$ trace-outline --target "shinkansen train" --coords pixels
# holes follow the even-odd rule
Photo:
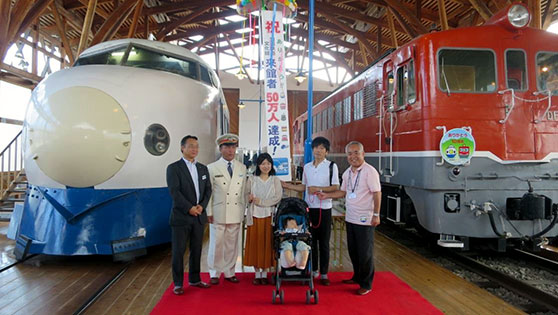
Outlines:
[[[383,191],[382,216],[396,223],[412,224],[439,237],[437,244],[448,247],[466,247],[472,238],[487,239],[500,251],[517,241],[537,245],[555,238],[558,233],[557,221],[558,185],[558,36],[542,30],[528,27],[531,16],[527,8],[520,2],[507,7],[481,26],[461,28],[425,34],[386,54],[350,81],[313,107],[313,134],[327,137],[332,143],[330,156],[343,167],[348,166],[343,148],[351,139],[364,143],[366,160],[380,172]],[[295,162],[301,165],[308,114],[303,114],[294,121]]]
[[[102,43],[84,51],[72,67],[52,74],[42,81],[34,90],[27,109],[24,125],[24,157],[29,186],[16,240],[16,257],[21,258],[29,254],[74,255],[103,254],[121,257],[139,255],[146,247],[170,241],[170,230],[168,225],[171,203],[165,177],[167,165],[181,157],[180,139],[189,134],[198,136],[201,145],[198,159],[204,164],[214,160],[216,153],[215,138],[228,130],[228,113],[219,80],[215,72],[200,58],[184,48],[166,43],[134,39],[126,39]]]

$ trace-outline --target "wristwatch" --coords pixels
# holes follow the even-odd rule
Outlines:
[[[378,213],[373,213],[374,218],[375,217],[379,217],[381,215]]]

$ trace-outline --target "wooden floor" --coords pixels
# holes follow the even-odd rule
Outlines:
[[[112,263],[105,258],[84,257],[76,259],[47,261],[38,266],[28,263],[11,268],[0,274],[0,314],[65,314],[72,313],[121,269],[124,265]],[[486,291],[473,285],[377,233],[375,247],[375,261],[377,271],[390,271],[407,283],[440,310],[447,314],[486,314],[495,312],[505,314],[522,314],[522,313]],[[96,302],[87,309],[86,314],[148,314],[157,303],[166,289],[172,282],[170,270],[171,260],[170,245],[150,249],[147,256],[137,259],[117,282],[112,285]],[[351,271],[351,265],[345,247],[342,252],[341,265],[336,261],[336,266],[331,266],[330,271]],[[207,240],[203,246],[202,272],[207,272]],[[241,269],[240,256],[236,267],[238,272],[251,272],[251,268]],[[382,290],[376,286],[373,290]],[[2,240],[0,234],[0,247]]]
[[[0,270],[5,267],[15,262],[15,257],[13,254],[13,250],[15,246],[15,241],[8,239],[6,235],[8,230],[9,222],[0,222]]]

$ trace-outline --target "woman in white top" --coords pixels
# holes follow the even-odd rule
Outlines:
[[[284,182],[282,184],[283,188],[301,192],[305,192],[305,200],[309,207],[309,212],[311,224],[310,230],[312,235],[312,262],[313,274],[316,278],[320,274],[320,283],[323,285],[329,285],[330,281],[327,276],[329,264],[330,249],[329,245],[331,233],[332,216],[331,212],[332,206],[332,199],[327,199],[321,200],[317,197],[317,193],[322,192],[332,192],[337,190],[339,186],[339,180],[338,169],[336,164],[326,159],[327,154],[330,148],[330,141],[323,137],[315,137],[311,144],[314,160],[304,166],[302,184],[296,185]]]
[[[253,282],[256,285],[268,283],[267,276],[267,272],[270,268],[275,266],[275,262],[273,253],[272,230],[272,216],[275,210],[275,206],[280,202],[282,195],[281,181],[275,176],[275,170],[273,167],[273,159],[268,153],[264,153],[257,157],[255,175],[248,179],[246,185],[246,195],[248,206],[246,218],[247,234],[244,257],[244,265],[255,267],[255,278]]]

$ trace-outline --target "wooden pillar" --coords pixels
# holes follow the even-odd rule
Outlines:
[[[37,75],[38,71],[38,52],[39,32],[39,26],[38,18],[36,23],[33,27],[32,36],[33,41],[32,50],[32,65],[31,70],[32,68],[32,74]]]
[[[542,27],[541,17],[542,15],[541,11],[542,11],[541,5],[541,1],[539,0],[529,0],[529,6],[532,12],[532,15],[531,26],[535,28],[541,29]]]
[[[441,30],[444,31],[449,29],[446,11],[445,5],[445,1],[443,0],[438,0],[438,9],[440,18]]]
[[[78,48],[78,52],[77,55],[79,56],[80,53],[87,48],[87,43],[92,24],[96,6],[97,2],[97,0],[89,0],[88,6],[83,26],[79,44]]]
[[[138,2],[135,9],[133,18],[132,23],[129,30],[128,37],[129,38],[133,38],[135,35],[138,22],[143,6],[144,2],[143,0],[138,0]]]

